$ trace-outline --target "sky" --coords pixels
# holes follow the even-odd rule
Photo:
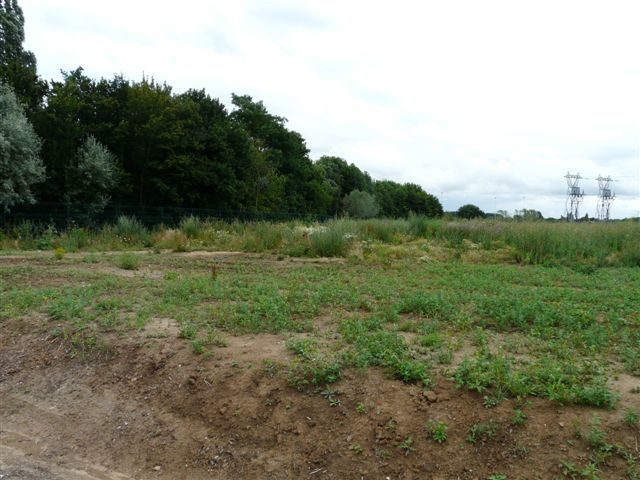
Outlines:
[[[441,200],[446,211],[470,202],[489,212],[527,208],[540,210],[545,217],[558,217],[565,212],[566,172],[581,173],[585,196],[579,215],[595,216],[599,175],[611,175],[616,196],[610,211],[614,219],[640,215],[640,2],[611,0],[358,1],[354,0],[204,1],[112,0],[108,3],[82,0],[20,0],[26,19],[26,47],[37,55],[39,73],[46,79],[60,79],[60,71],[83,66],[86,74],[98,78],[119,74],[136,81],[144,75],[169,83],[177,92],[200,87],[230,107],[231,93],[246,94],[263,101],[271,113],[288,118],[288,127],[303,134],[314,160],[323,155],[338,155],[378,178],[417,183]]]

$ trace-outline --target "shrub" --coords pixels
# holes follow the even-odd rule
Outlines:
[[[350,217],[359,218],[368,218],[376,216],[381,208],[378,205],[374,196],[367,192],[356,190],[354,190],[344,197],[343,202],[344,209]]]
[[[124,253],[119,256],[118,262],[118,266],[122,269],[127,270],[137,270],[139,266],[139,258],[137,255],[130,253]]]
[[[190,239],[198,238],[201,233],[203,228],[202,221],[197,217],[192,215],[187,217],[183,217],[180,222],[179,228],[186,237]]]
[[[134,217],[122,215],[118,217],[114,226],[114,233],[122,243],[131,244],[143,243],[148,239],[149,233],[145,226]]]

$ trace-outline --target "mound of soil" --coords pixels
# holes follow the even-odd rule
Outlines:
[[[508,400],[491,409],[483,408],[480,395],[457,389],[452,383],[440,377],[433,391],[425,392],[417,385],[406,385],[377,370],[347,372],[330,393],[299,392],[287,385],[286,374],[264,366],[264,360],[290,362],[282,337],[268,335],[230,337],[228,346],[216,349],[211,357],[194,355],[189,343],[176,339],[170,323],[164,320],[135,336],[113,339],[110,351],[73,354],[67,342],[41,334],[26,333],[10,335],[8,327],[0,338],[0,479],[198,479],[202,478],[339,479],[484,479],[497,472],[510,478],[563,478],[563,460],[584,466],[591,453],[585,440],[576,437],[577,425],[583,426],[595,410],[562,406],[536,398],[525,409],[528,419],[523,426],[511,425],[514,403]],[[623,425],[620,412],[597,411],[610,438],[637,454],[637,431]],[[468,430],[474,423],[493,419],[499,424],[495,436],[473,443],[467,442]],[[447,423],[447,440],[441,444],[430,438],[425,425],[429,419]],[[628,466],[614,455],[606,461],[602,474],[621,479]]]

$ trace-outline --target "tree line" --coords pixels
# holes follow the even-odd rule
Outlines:
[[[175,93],[170,86],[150,78],[132,82],[119,74],[109,79],[89,78],[81,68],[62,72],[62,80],[43,81],[37,72],[35,55],[24,49],[24,18],[17,0],[0,0],[0,204],[7,210],[20,203],[59,202],[81,206],[90,211],[98,211],[110,203],[143,206],[173,206],[261,212],[291,212],[359,216],[406,216],[410,212],[432,216],[442,216],[442,207],[438,199],[415,184],[372,179],[368,173],[339,157],[327,156],[312,162],[304,137],[287,127],[287,120],[268,111],[264,104],[247,95],[232,95],[232,111],[203,89],[190,89],[183,93]]]

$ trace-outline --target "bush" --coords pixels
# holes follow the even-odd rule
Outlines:
[[[119,240],[126,244],[134,244],[143,243],[148,240],[149,233],[145,226],[134,217],[122,215],[118,217],[114,227],[114,232]]]
[[[376,201],[375,197],[367,192],[357,190],[353,190],[343,198],[343,203],[345,211],[350,217],[359,218],[368,218],[376,216],[379,212],[380,208]]]
[[[180,222],[179,229],[185,234],[187,238],[192,239],[199,237],[203,228],[202,221],[197,217],[192,215],[187,217],[183,217]]]
[[[139,258],[137,255],[130,253],[125,253],[119,256],[118,263],[119,267],[125,270],[137,270],[139,265]]]
[[[467,219],[480,218],[485,218],[486,214],[477,206],[471,204],[467,204],[460,207],[457,212],[458,217]]]

